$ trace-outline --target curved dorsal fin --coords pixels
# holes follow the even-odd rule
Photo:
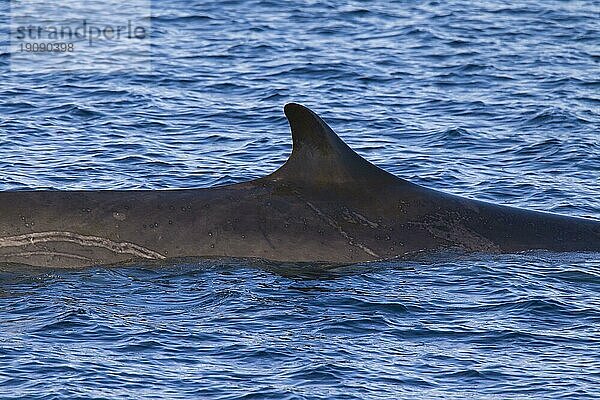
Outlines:
[[[287,103],[283,109],[290,124],[293,142],[292,153],[285,164],[266,178],[313,186],[330,185],[342,185],[354,183],[369,183],[370,185],[380,183],[389,183],[400,179],[375,166],[360,156],[341,140],[337,134],[315,113],[302,105],[294,103]]]

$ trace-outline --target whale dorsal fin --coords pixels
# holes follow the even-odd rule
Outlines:
[[[338,135],[315,113],[306,107],[295,103],[285,104],[284,111],[290,125],[293,142],[292,154],[283,166],[266,178],[313,186],[334,185],[390,183],[399,179],[369,162],[359,155],[340,139]]]

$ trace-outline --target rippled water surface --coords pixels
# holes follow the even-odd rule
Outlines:
[[[600,219],[600,4],[596,1],[506,3],[502,2],[278,1],[215,1],[189,2],[168,0],[152,3],[152,72],[137,72],[125,64],[121,72],[9,72],[5,37],[0,37],[0,189],[116,189],[198,187],[237,182],[264,175],[278,167],[290,153],[291,139],[281,106],[290,101],[300,102],[320,113],[353,148],[374,163],[416,183],[473,198],[571,215]],[[210,260],[161,266],[145,265],[66,271],[0,266],[0,398],[338,398],[342,399],[423,398],[600,398],[600,254],[533,253],[505,256],[447,254],[408,263],[378,263],[325,270],[314,265],[286,265],[240,260]],[[6,2],[2,2],[0,24],[6,24]]]

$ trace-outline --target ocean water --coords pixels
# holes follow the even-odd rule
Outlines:
[[[472,198],[600,220],[600,3],[593,1],[504,2],[241,0],[191,2],[169,0],[152,2],[151,70],[139,71],[124,62],[120,71],[11,71],[6,36],[9,3],[0,2],[0,190],[188,188],[239,182],[268,174],[284,162],[291,150],[291,137],[281,109],[286,102],[298,102],[313,108],[360,154],[385,169],[418,184]],[[344,399],[600,398],[600,254],[531,253],[499,256],[446,254],[411,261],[363,264],[325,270],[317,266],[238,260],[206,260],[162,266],[144,265],[76,270],[37,269],[0,265],[0,398]]]

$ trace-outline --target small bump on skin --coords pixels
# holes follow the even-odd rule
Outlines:
[[[116,211],[112,213],[113,218],[114,218],[119,221],[124,221],[126,219],[126,215],[125,214],[121,212]]]

